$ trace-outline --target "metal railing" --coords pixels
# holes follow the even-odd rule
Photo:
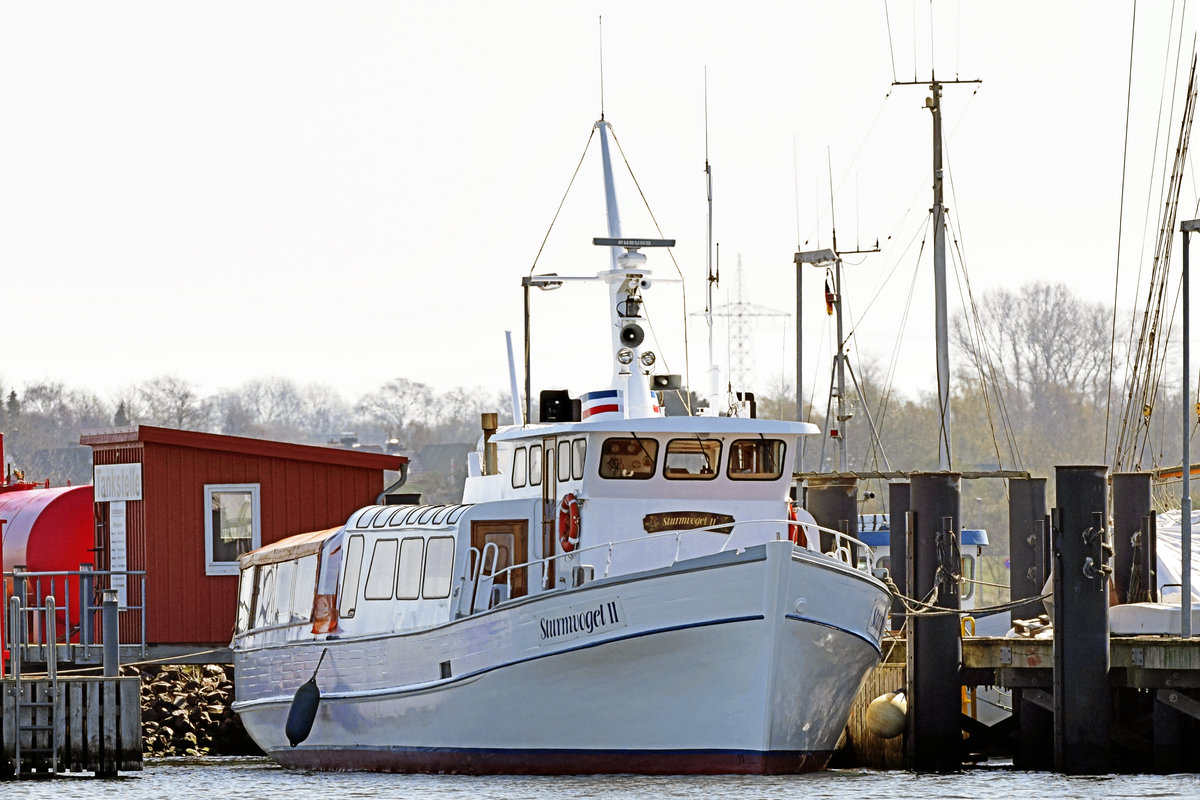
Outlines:
[[[508,585],[518,572],[524,570],[531,586],[536,570],[543,591],[550,590],[551,562],[556,568],[552,571],[557,573],[559,562],[574,562],[578,557],[578,564],[568,564],[583,569],[579,574],[572,573],[570,585],[576,586],[595,577],[595,565],[583,564],[583,554],[604,552],[604,567],[599,577],[609,577],[612,572],[614,553],[620,548],[626,550],[674,540],[674,551],[667,563],[661,566],[675,566],[680,560],[684,537],[705,533],[718,533],[727,537],[720,548],[712,553],[723,553],[732,545],[736,547],[734,535],[738,528],[768,525],[782,529],[775,532],[778,536],[783,537],[782,532],[801,526],[809,532],[819,531],[833,536],[833,550],[823,553],[816,547],[796,544],[795,548],[823,555],[841,562],[857,570],[871,574],[876,563],[872,548],[864,542],[843,532],[809,523],[774,519],[760,519],[721,523],[703,527],[668,531],[620,540],[615,540],[506,567],[487,576],[492,585]],[[493,606],[488,597],[483,608],[478,607],[478,599],[470,608],[469,614],[487,610]],[[481,568],[475,578],[462,581],[476,591],[480,577],[484,577]],[[859,555],[856,564],[852,554],[856,548]],[[764,541],[759,539],[745,546],[760,544]]]
[[[82,564],[78,571],[28,571],[19,566],[3,574],[2,596],[6,619],[0,620],[4,642],[14,658],[30,663],[94,661],[101,656],[106,643],[100,622],[105,593],[113,593],[123,586],[127,601],[119,608],[116,645],[126,648],[135,648],[142,658],[146,653],[145,571],[97,570]]]

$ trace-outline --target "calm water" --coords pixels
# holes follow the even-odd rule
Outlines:
[[[639,776],[569,777],[482,777],[293,772],[281,769],[265,759],[208,759],[192,760],[158,760],[146,763],[145,771],[103,781],[88,777],[58,778],[51,784],[37,784],[38,793],[63,798],[130,800],[203,797],[207,800],[242,798],[257,800],[351,800],[358,798],[436,798],[440,800],[562,800],[567,797],[618,800],[629,798],[712,798],[716,800],[820,800],[874,798],[882,800],[1051,797],[1055,800],[1108,800],[1112,798],[1194,798],[1200,796],[1200,775],[1071,777],[1001,768],[979,769],[952,775],[916,775],[904,772],[834,771],[802,776],[770,777],[649,777]],[[8,791],[20,792],[19,784],[9,784]]]

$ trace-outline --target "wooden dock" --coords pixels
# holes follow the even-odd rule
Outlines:
[[[1112,701],[1110,757],[1113,772],[1198,772],[1200,765],[1194,758],[1200,743],[1200,639],[1182,639],[1176,636],[1112,636],[1108,683]],[[1054,769],[1054,643],[1052,639],[963,637],[960,676],[964,690],[991,685],[1011,692],[1013,712],[1010,718],[989,727],[971,718],[965,705],[962,718],[964,763],[990,758],[1012,759],[1016,767],[1028,769]],[[886,740],[873,735],[865,725],[866,706],[876,697],[906,685],[906,640],[884,639],[885,659],[865,681],[853,708],[840,757],[843,763],[876,768],[901,768],[905,766],[904,736]],[[1064,691],[1072,691],[1070,676],[1062,676]]]
[[[49,777],[60,772],[91,772],[98,776],[114,776],[120,771],[140,771],[142,767],[140,677],[43,677],[0,680],[3,701],[0,705],[0,777]]]

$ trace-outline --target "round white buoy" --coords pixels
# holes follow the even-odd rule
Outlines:
[[[907,708],[907,702],[903,692],[898,693],[890,692],[878,697],[869,704],[865,715],[865,719],[868,730],[881,738],[890,739],[900,735],[904,731]]]

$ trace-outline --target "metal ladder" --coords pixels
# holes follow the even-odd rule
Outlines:
[[[45,690],[41,699],[36,698],[36,684],[22,679],[21,661],[24,642],[24,610],[18,597],[12,597],[11,654],[13,686],[11,690],[15,700],[16,719],[14,749],[14,773],[17,778],[27,775],[53,775],[58,773],[59,730],[56,721],[59,692],[58,688],[55,603],[51,595],[46,598],[45,614],[47,680],[43,685]],[[25,769],[23,762],[26,756],[36,765],[36,769]],[[23,740],[28,735],[29,747],[23,746]]]

